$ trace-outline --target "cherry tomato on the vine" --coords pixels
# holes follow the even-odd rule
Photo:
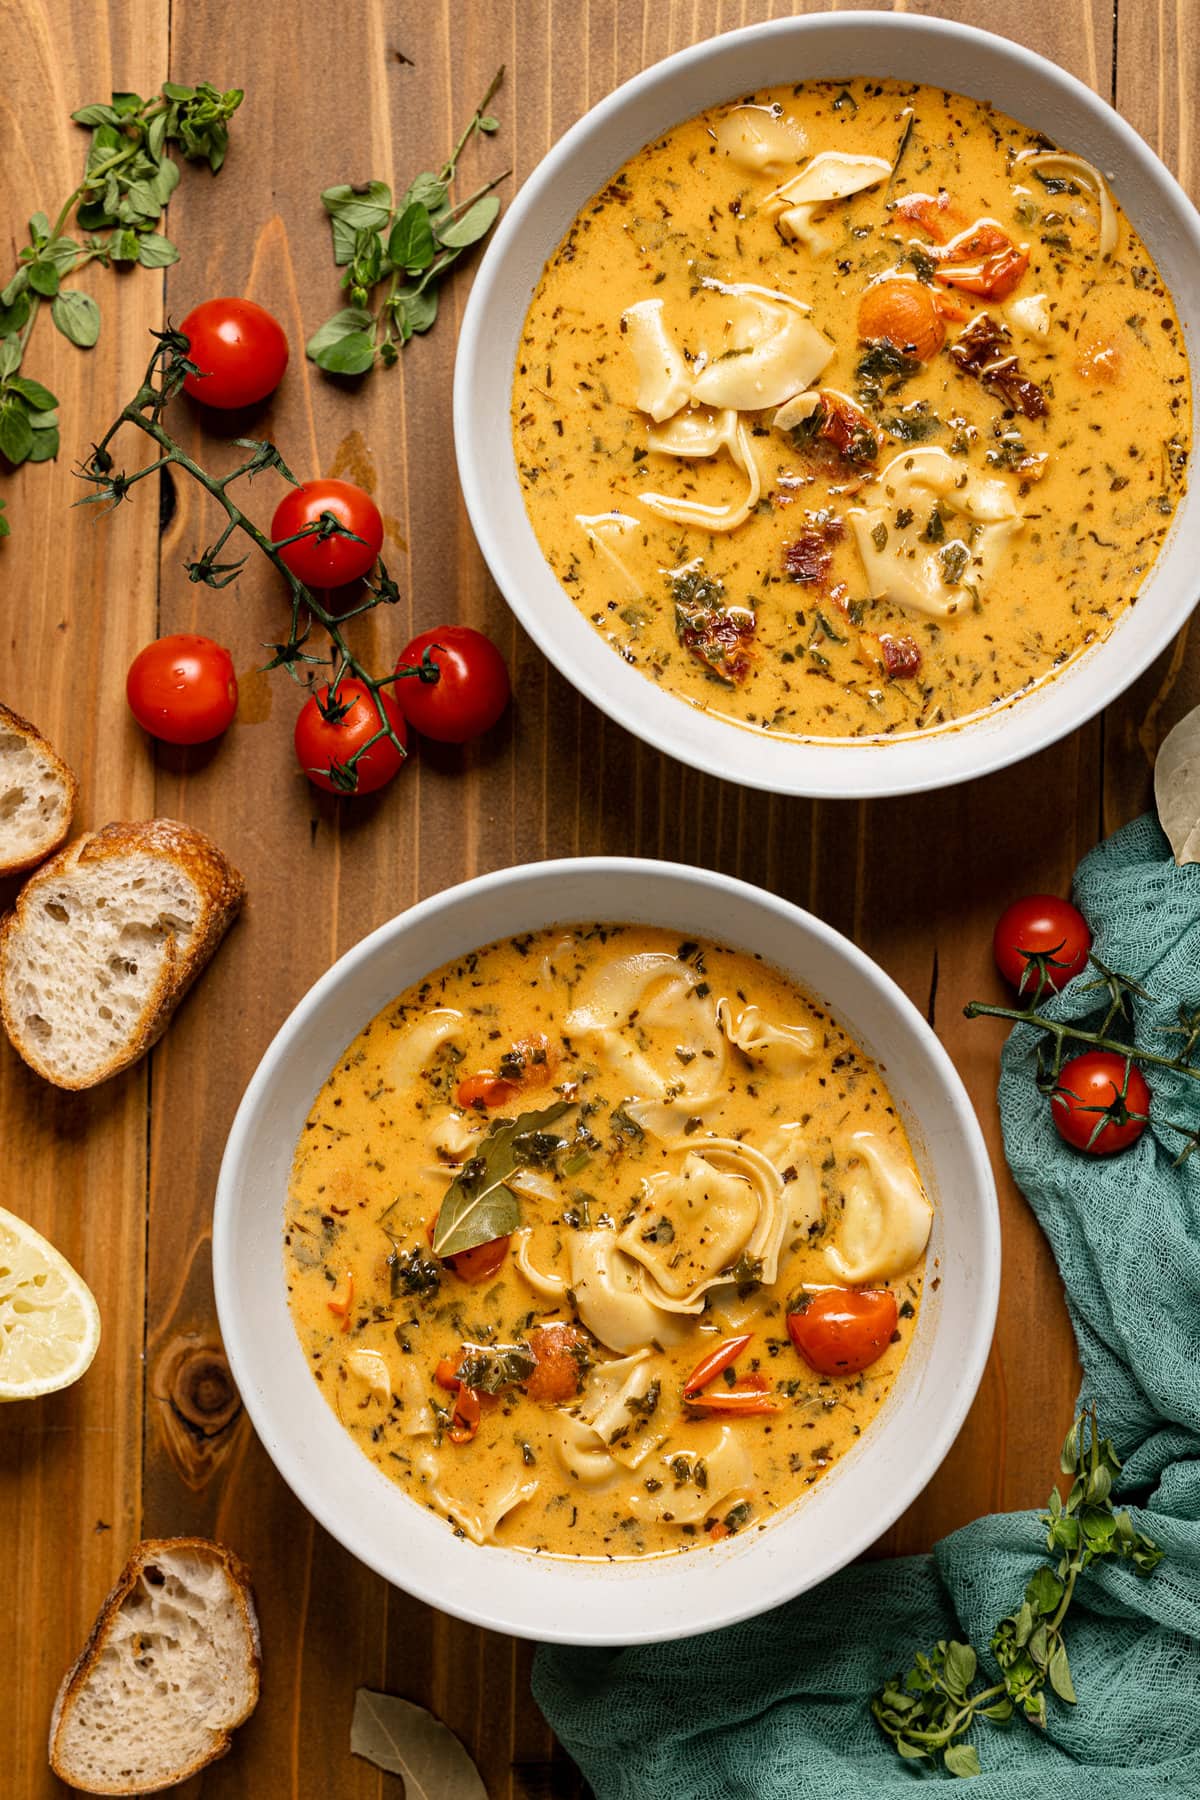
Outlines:
[[[355,536],[311,534],[279,550],[279,556],[289,570],[312,589],[332,589],[356,581],[368,573],[381,552],[384,532],[382,516],[369,494],[354,485],[330,478],[306,482],[289,490],[273,514],[271,538],[277,543],[320,523],[327,514]]]
[[[993,945],[996,963],[1005,980],[1020,994],[1034,999],[1041,990],[1060,991],[1067,982],[1086,968],[1093,937],[1082,914],[1069,902],[1050,895],[1032,895],[1012,903],[1002,914],[995,928]]]
[[[202,744],[222,734],[236,717],[238,688],[230,652],[205,636],[177,633],[155,640],[138,653],[128,671],[126,689],[128,703],[139,724],[156,739],[179,745]]]
[[[432,740],[460,744],[491,729],[510,700],[511,688],[505,660],[490,639],[470,626],[448,625],[421,633],[403,650],[395,668],[437,668],[436,680],[412,675],[395,684],[394,691],[412,728]]]
[[[898,1311],[895,1295],[889,1290],[830,1289],[817,1293],[802,1311],[787,1314],[787,1329],[800,1356],[817,1372],[830,1375],[853,1375],[870,1366],[884,1354],[897,1327]]]
[[[189,338],[188,357],[202,373],[185,377],[184,390],[203,404],[224,410],[253,405],[276,390],[288,365],[289,345],[282,328],[270,312],[252,301],[232,296],[207,300],[192,310],[178,329]]]
[[[335,772],[345,768],[350,758],[381,731],[380,718],[369,689],[360,680],[345,678],[339,682],[333,702],[327,685],[318,693],[307,700],[298,717],[295,729],[295,750],[300,767],[313,784],[329,792],[369,793],[378,790],[395,776],[405,759],[390,738],[381,737],[355,763],[356,785],[351,789]],[[403,716],[384,689],[378,696],[401,744],[408,740]],[[327,719],[320,706],[334,709],[338,716]]]
[[[1060,1137],[1076,1148],[1094,1155],[1108,1155],[1125,1149],[1139,1138],[1147,1123],[1150,1105],[1150,1090],[1140,1070],[1115,1052],[1087,1051],[1064,1064],[1051,1097],[1052,1118]]]

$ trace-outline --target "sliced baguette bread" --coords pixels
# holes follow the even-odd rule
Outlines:
[[[161,1035],[180,999],[207,963],[239,909],[245,892],[242,878],[213,843],[200,832],[167,818],[133,823],[115,823],[75,839],[30,878],[18,896],[14,911],[0,922],[0,1018],[17,1052],[33,1069],[60,1088],[83,1089],[109,1078],[139,1059]]]
[[[33,725],[0,703],[0,877],[21,873],[35,866],[60,847],[66,838],[79,790],[75,775],[50,744]]]
[[[84,1649],[60,1685],[50,1725],[49,1758],[54,1774],[83,1792],[105,1795],[141,1795],[179,1784],[230,1749],[232,1731],[252,1714],[259,1696],[261,1652],[258,1622],[247,1569],[230,1550],[202,1538],[147,1540],[138,1545],[100,1611]]]

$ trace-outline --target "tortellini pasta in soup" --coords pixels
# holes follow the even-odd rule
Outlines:
[[[488,947],[436,972],[385,1009],[346,1050],[315,1101],[296,1152],[288,1198],[285,1255],[291,1314],[319,1388],[359,1447],[409,1495],[470,1542],[581,1557],[636,1557],[707,1546],[760,1526],[805,1494],[870,1425],[902,1367],[919,1315],[932,1211],[883,1078],[839,1024],[780,973],[750,956],[645,927],[565,927]],[[863,1316],[856,1349],[818,1343],[820,1314],[831,1291]]]
[[[1146,581],[1185,487],[1191,443],[1191,396],[1186,345],[1170,292],[1098,167],[984,103],[917,84],[861,79],[804,82],[732,99],[661,133],[588,200],[541,275],[521,335],[512,389],[513,454],[531,526],[567,597],[625,662],[673,694],[735,724],[785,738],[878,738],[950,728],[1020,698],[1109,632]]]

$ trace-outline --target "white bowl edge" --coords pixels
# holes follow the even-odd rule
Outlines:
[[[715,103],[783,80],[864,74],[921,80],[986,100],[1104,168],[1172,290],[1193,365],[1200,278],[1200,214],[1149,147],[1117,113],[1076,78],[1020,45],[973,27],[914,15],[847,12],[778,19],[712,38],[674,54],[618,87],[567,131],[530,175],[503,217],[476,274],[461,328],[454,383],[454,427],[460,479],[472,527],[493,576],[518,619],[549,659],[580,692],[633,734],[698,769],[764,790],[820,798],[867,797],[926,791],[995,772],[1049,746],[1104,709],[1167,647],[1192,610],[1196,592],[1187,539],[1200,532],[1200,482],[1180,502],[1168,538],[1140,595],[1109,634],[1034,691],[958,728],[875,742],[786,742],[719,720],[658,687],[605,644],[564,592],[543,558],[524,506],[510,445],[511,384],[521,325],[539,273],[578,209],[634,151],[667,126]]]
[[[731,878],[678,865],[607,857],[543,863],[478,878],[411,908],[350,949],[300,1002],[267,1049],[238,1110],[223,1158],[214,1213],[213,1262],[218,1314],[229,1363],[253,1425],[282,1477],[326,1530],[373,1570],[439,1609],[497,1631],[549,1641],[614,1645],[682,1637],[760,1612],[812,1586],[868,1548],[921,1491],[948,1452],[977,1391],[989,1351],[999,1293],[1000,1241],[994,1182],[979,1128],[962,1083],[932,1030],[890,978],[837,932],[784,901]],[[294,1147],[315,1093],[358,1030],[402,988],[456,954],[513,932],[591,918],[656,923],[754,951],[798,977],[882,1064],[938,1208],[933,1250],[942,1280],[922,1307],[916,1340],[891,1396],[862,1442],[811,1493],[759,1531],[677,1556],[616,1564],[578,1563],[467,1543],[378,1472],[344,1431],[312,1378],[287,1311],[282,1243],[285,1190]]]

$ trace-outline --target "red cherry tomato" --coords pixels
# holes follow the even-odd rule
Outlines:
[[[181,746],[204,743],[222,734],[236,717],[238,688],[231,656],[226,649],[202,635],[173,634],[154,641],[138,653],[128,671],[126,687],[128,703],[139,724],[155,738]]]
[[[311,589],[333,589],[360,579],[370,571],[381,551],[384,536],[382,516],[369,495],[352,484],[338,480],[324,479],[306,482],[289,490],[278,506],[272,520],[271,535],[274,542],[293,537],[328,514],[355,536],[351,538],[334,534],[324,538],[314,533],[282,548],[279,554],[286,567]]]
[[[203,373],[185,376],[184,389],[191,397],[217,409],[230,409],[253,405],[276,390],[287,367],[289,348],[283,329],[271,314],[251,300],[231,297],[206,300],[188,314],[179,329],[189,340],[189,358]]]
[[[862,1290],[830,1289],[816,1294],[804,1310],[787,1315],[787,1328],[798,1353],[817,1372],[830,1375],[853,1375],[872,1365],[884,1354],[897,1327],[898,1311],[894,1294],[888,1290]]]
[[[495,1075],[492,1071],[480,1071],[463,1079],[458,1085],[456,1091],[456,1101],[461,1106],[485,1109],[505,1105],[519,1089],[516,1082]]]
[[[1034,998],[1041,989],[1057,992],[1086,968],[1092,937],[1084,917],[1072,904],[1055,896],[1035,895],[1013,902],[1001,916],[995,928],[993,945],[996,963],[1005,980],[1021,994]]]
[[[449,624],[420,634],[403,650],[395,668],[435,666],[439,671],[437,680],[409,677],[395,684],[395,693],[412,727],[431,740],[460,744],[491,729],[505,709],[512,694],[507,668],[500,653],[488,637],[470,627]]]
[[[588,1341],[585,1332],[566,1322],[537,1327],[528,1334],[528,1345],[535,1359],[535,1367],[525,1384],[525,1394],[534,1401],[562,1405],[579,1395],[587,1365],[586,1350]]]
[[[344,769],[350,757],[381,730],[379,715],[369,689],[360,681],[347,677],[338,684],[336,706],[345,709],[335,721],[323,716],[316,696],[310,697],[300,712],[295,729],[295,748],[299,765],[312,783],[328,792],[370,793],[379,789],[395,776],[405,759],[389,738],[382,737],[361,756],[352,773],[358,778],[353,789],[329,770]],[[402,715],[386,692],[380,689],[379,698],[402,745],[406,742],[406,729]],[[326,686],[319,690],[321,703],[329,705],[330,688]]]
[[[441,1259],[449,1267],[463,1280],[471,1284],[478,1284],[491,1278],[502,1266],[508,1253],[510,1238],[506,1235]],[[432,1246],[437,1219],[429,1220],[427,1228],[427,1238]]]
[[[1094,1156],[1120,1152],[1138,1139],[1146,1127],[1150,1105],[1150,1090],[1140,1071],[1115,1052],[1088,1051],[1063,1065],[1051,1101],[1052,1117],[1060,1136],[1069,1144]]]

